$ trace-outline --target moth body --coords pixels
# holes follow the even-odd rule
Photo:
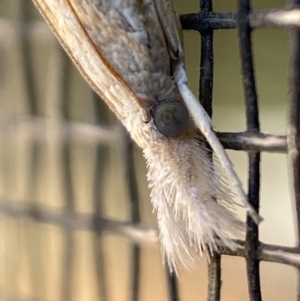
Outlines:
[[[151,200],[157,214],[162,251],[171,269],[177,271],[181,265],[191,268],[198,253],[205,253],[209,258],[222,244],[233,249],[237,247],[231,237],[240,238],[245,226],[230,209],[235,207],[231,194],[217,169],[212,165],[205,146],[193,119],[184,117],[186,109],[196,119],[199,105],[192,97],[192,106],[186,99],[186,95],[190,96],[186,86],[187,77],[184,70],[183,51],[180,28],[170,0],[33,0],[37,5],[80,71],[90,84],[116,114],[126,127],[135,141],[142,149],[147,162],[148,170],[147,176],[151,190]],[[201,111],[201,118],[196,120],[206,138],[216,139],[212,131],[209,117]],[[167,125],[173,117],[183,118],[180,122],[176,119],[173,123],[175,128],[180,123],[180,128],[174,130]],[[223,154],[224,150],[217,140],[218,150]],[[251,208],[242,192],[246,208]],[[224,157],[227,164],[231,168],[230,161]]]

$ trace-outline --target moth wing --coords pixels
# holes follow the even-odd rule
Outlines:
[[[178,18],[172,1],[170,0],[152,0],[154,1],[160,23],[164,33],[168,48],[170,56],[175,61],[180,59],[184,60],[183,37],[181,26]]]
[[[103,0],[99,1],[91,0],[70,0],[69,2],[94,46],[135,93],[143,107],[149,107],[157,103],[160,93],[170,86],[175,84],[170,82],[166,83],[165,79],[171,76],[171,63],[170,56],[163,29],[160,24],[155,5],[153,1],[129,0]]]
[[[102,56],[100,52],[96,49],[79,20],[68,0],[33,0],[35,4],[50,26],[61,44],[83,76],[91,86],[100,96],[123,123],[125,123],[129,113],[124,109],[130,102],[132,111],[138,111],[140,108],[139,102],[135,94],[116,71],[112,68],[110,63]]]

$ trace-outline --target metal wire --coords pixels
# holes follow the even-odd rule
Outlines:
[[[1,117],[0,128],[2,132],[26,130],[27,139],[32,142],[29,152],[30,156],[27,174],[29,180],[27,198],[21,202],[5,197],[0,198],[0,213],[16,220],[29,220],[33,225],[39,223],[57,226],[64,231],[63,272],[60,296],[63,301],[72,300],[72,286],[74,251],[74,232],[79,231],[87,231],[94,234],[93,247],[95,260],[98,294],[103,301],[110,300],[106,276],[104,272],[105,256],[103,241],[103,234],[109,232],[125,238],[131,241],[130,256],[130,300],[135,301],[141,300],[141,268],[142,262],[141,243],[158,243],[158,232],[156,228],[142,224],[140,210],[141,200],[138,189],[132,142],[121,126],[108,123],[106,110],[94,93],[90,94],[94,114],[93,119],[98,125],[71,121],[66,100],[69,92],[70,63],[59,47],[54,50],[56,70],[51,76],[56,92],[46,100],[55,119],[42,117],[39,108],[37,92],[34,82],[33,65],[28,37],[33,36],[42,40],[52,35],[44,23],[29,19],[26,1],[20,1],[18,20],[0,19],[0,40],[5,41],[6,33],[20,41],[20,50],[27,94],[27,112],[20,118]],[[248,197],[253,207],[259,210],[260,204],[260,152],[287,153],[289,160],[291,192],[297,215],[297,234],[300,235],[300,34],[300,0],[290,0],[285,8],[259,11],[252,10],[250,0],[237,0],[237,12],[218,13],[213,11],[212,0],[200,0],[200,12],[181,15],[182,29],[199,31],[201,38],[201,53],[199,89],[199,99],[211,117],[212,113],[214,66],[214,31],[221,29],[236,29],[238,33],[246,115],[247,128],[246,132],[226,133],[217,133],[225,148],[248,152]],[[260,130],[258,100],[253,62],[253,48],[251,36],[253,28],[280,27],[290,31],[289,98],[289,113],[287,135],[264,134]],[[259,239],[259,227],[248,217],[246,240],[238,242],[242,248],[235,251],[224,248],[214,256],[208,267],[208,301],[221,301],[221,263],[223,255],[243,257],[246,261],[249,296],[250,301],[261,301],[260,261],[280,263],[295,267],[298,271],[298,300],[300,301],[300,246],[299,239],[296,247],[286,247],[262,243]],[[124,221],[103,217],[105,197],[102,192],[108,147],[117,143],[121,150],[125,177],[130,201],[129,219]],[[55,210],[37,202],[38,167],[40,163],[40,143],[55,136],[56,146],[56,154],[61,166],[64,207],[60,210]],[[94,159],[92,213],[84,213],[76,210],[72,174],[70,142],[96,144]],[[30,261],[32,265],[31,281],[36,284],[33,289],[36,300],[43,300],[45,286],[39,265],[40,260],[38,246],[40,239],[33,226],[27,238],[28,254],[34,254]],[[166,272],[169,300],[176,301],[180,300],[176,278]],[[12,300],[9,296],[1,295],[2,300]],[[21,295],[13,300],[25,300]]]

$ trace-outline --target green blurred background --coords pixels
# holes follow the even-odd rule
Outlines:
[[[83,141],[73,140],[67,148],[68,156],[64,155],[67,146],[51,133],[38,143],[32,141],[25,127],[16,127],[13,123],[33,113],[63,124],[68,118],[72,121],[94,123],[98,121],[109,125],[119,123],[103,103],[95,104],[92,92],[70,61],[65,61],[63,52],[59,50],[53,35],[43,26],[28,37],[25,48],[18,31],[27,30],[32,33],[24,24],[16,24],[26,8],[29,12],[29,21],[39,23],[42,19],[30,1],[20,0],[2,0],[0,10],[0,123],[2,127],[0,145],[0,196],[3,200],[34,203],[49,206],[58,210],[64,207],[68,198],[72,199],[70,207],[79,212],[94,212],[95,186],[99,188],[97,192],[103,203],[102,210],[105,217],[127,220],[129,216],[129,202],[121,151],[115,144],[99,145],[87,139]],[[125,301],[130,295],[129,283],[131,243],[126,239],[112,234],[98,235],[81,231],[69,234],[57,227],[36,223],[28,219],[14,219],[1,214],[0,227],[0,300],[66,300],[64,296],[70,295],[70,300],[100,300],[103,294],[95,277],[99,272],[95,258],[95,251],[100,243],[105,258],[104,266],[108,300]],[[286,130],[288,59],[288,31],[281,29],[264,29],[254,30],[253,37],[255,71],[259,100],[261,131],[270,133],[284,134]],[[217,30],[214,35],[215,73],[214,81],[213,120],[215,130],[223,132],[236,132],[245,130],[245,110],[240,69],[239,47],[236,30]],[[265,218],[260,227],[260,239],[265,243],[293,246],[296,240],[294,213],[294,204],[291,203],[288,188],[287,157],[283,154],[262,153],[261,166],[261,215]],[[142,259],[140,300],[167,300],[165,273],[161,261],[159,244],[146,244],[141,246]],[[296,300],[296,274],[293,268],[287,266],[261,262],[261,274],[263,301]],[[248,300],[245,264],[243,259],[223,256],[222,265],[223,274],[222,301]],[[207,291],[207,270],[205,260],[199,258],[199,267],[194,271],[183,272],[179,280],[181,300],[205,300]],[[146,167],[140,151],[136,146],[134,159],[139,193],[142,204],[140,210],[142,223],[156,226],[156,217],[152,212],[146,180]],[[200,41],[198,32],[184,32],[187,69],[191,88],[197,95],[199,67]],[[228,151],[238,173],[247,187],[247,153]],[[197,0],[178,1],[174,2],[179,13],[198,12]],[[262,9],[284,7],[285,1],[257,0],[252,2],[253,9]],[[236,11],[236,1],[215,0],[214,11]],[[28,57],[31,64],[35,93],[29,94],[24,65]],[[68,251],[72,253],[71,260],[72,271],[69,275],[63,272]],[[58,68],[63,61],[69,83],[65,85]],[[65,89],[64,102],[58,101],[57,81],[63,81],[59,89]],[[101,183],[93,182],[95,167],[101,165]],[[62,288],[63,277],[71,277],[69,293]],[[29,97],[35,97],[37,106],[30,106]],[[68,193],[64,189],[64,184],[72,188]],[[69,174],[61,170],[67,164]]]

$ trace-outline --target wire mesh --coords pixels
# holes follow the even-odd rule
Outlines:
[[[116,123],[96,94],[85,88],[84,98],[89,98],[91,106],[82,121],[74,120],[71,106],[66,100],[74,97],[71,87],[76,81],[71,74],[73,66],[56,42],[45,24],[38,19],[28,1],[16,1],[14,18],[2,17],[0,37],[4,44],[8,35],[17,46],[16,54],[23,90],[21,106],[22,115],[16,113],[21,103],[13,102],[13,106],[2,101],[1,125],[1,179],[2,183],[0,207],[1,215],[10,218],[2,220],[2,235],[6,250],[1,262],[6,262],[2,274],[0,300],[46,300],[48,286],[45,282],[40,246],[42,238],[38,226],[51,225],[63,230],[62,238],[60,288],[55,300],[74,300],[74,265],[76,254],[76,232],[87,231],[93,235],[92,246],[98,300],[113,300],[110,289],[112,284],[108,283],[104,233],[108,232],[124,237],[130,241],[128,277],[129,291],[127,300],[141,300],[141,277],[143,262],[141,249],[144,243],[157,243],[157,230],[155,226],[148,226],[141,222],[141,195],[135,156],[136,150],[124,129]],[[261,151],[287,153],[290,175],[291,198],[296,208],[297,236],[300,230],[300,115],[300,0],[288,1],[284,9],[252,10],[250,0],[237,0],[237,12],[214,13],[212,1],[200,0],[200,12],[181,15],[182,29],[198,31],[201,35],[199,97],[207,112],[212,115],[214,67],[214,31],[222,29],[236,29],[238,33],[247,128],[245,132],[217,133],[221,141],[228,150],[248,151],[248,194],[250,202],[257,210],[260,206],[260,169]],[[266,134],[260,131],[259,109],[253,58],[252,32],[253,28],[280,27],[289,31],[289,109],[287,135]],[[298,273],[299,284],[300,250],[299,241],[295,247],[267,244],[259,241],[259,227],[248,218],[246,240],[239,242],[242,247],[235,252],[225,248],[215,255],[208,266],[208,301],[221,300],[221,261],[224,255],[245,257],[249,296],[250,301],[262,300],[260,272],[260,261],[280,263],[295,267]],[[127,193],[128,215],[118,219],[105,215],[105,174],[112,146],[117,146]],[[89,173],[92,190],[89,210],[82,210],[76,202],[76,186],[79,182],[74,176],[74,150],[71,143],[91,145],[92,168]],[[40,200],[39,185],[43,176],[43,152],[49,147],[59,167],[58,176],[62,190],[62,202],[50,207]],[[34,68],[36,64],[33,53],[32,39],[42,40],[46,38],[54,40],[51,52],[51,72],[47,75],[46,98],[41,103],[38,83],[38,76]],[[15,193],[16,186],[11,169],[12,153],[17,144],[13,137],[19,132],[27,141],[24,150],[24,170],[21,175],[23,188],[20,199]],[[16,232],[24,240],[30,268],[27,282],[31,283],[31,293],[22,293],[22,288],[15,289],[13,279],[17,277],[19,265],[13,262],[15,257],[24,258],[24,253],[18,251],[19,244]],[[165,271],[168,300],[181,300],[176,278]],[[299,290],[296,299],[300,300]],[[12,238],[7,240],[7,234]]]

